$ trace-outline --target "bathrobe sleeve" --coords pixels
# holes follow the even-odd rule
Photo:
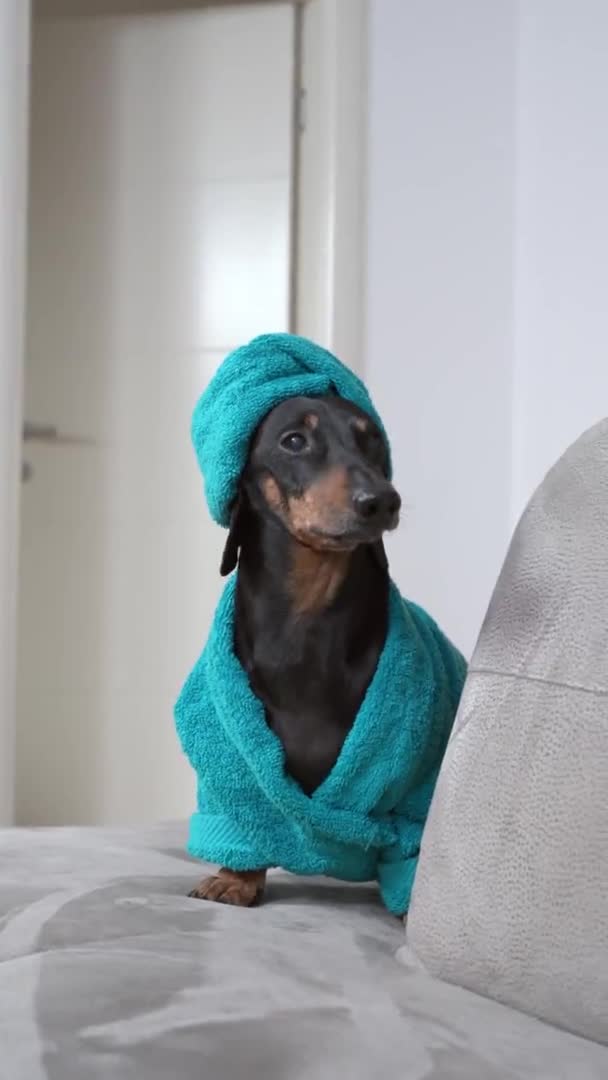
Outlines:
[[[410,601],[404,601],[417,626],[421,641],[427,649],[438,690],[435,711],[425,730],[426,746],[422,742],[419,749],[421,758],[427,758],[423,779],[398,802],[388,817],[393,827],[394,842],[381,851],[378,862],[377,875],[383,900],[388,910],[397,915],[404,915],[409,907],[424,826],[429,810],[442,759],[451,731],[466,675],[466,662],[460,653],[445,636],[427,613]]]
[[[406,796],[395,808],[390,816],[395,838],[393,844],[382,849],[378,862],[377,876],[383,901],[389,911],[400,917],[408,911],[420,849],[423,830],[439,769],[435,769],[429,778]]]

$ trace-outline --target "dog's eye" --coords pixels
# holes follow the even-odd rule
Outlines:
[[[303,434],[296,432],[286,433],[281,439],[280,442],[281,447],[291,453],[301,453],[307,446],[307,440]]]

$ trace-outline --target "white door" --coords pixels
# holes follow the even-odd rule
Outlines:
[[[194,805],[193,777],[178,748],[171,715],[175,695],[202,645],[221,585],[217,572],[223,535],[209,524],[189,436],[190,415],[197,397],[226,351],[259,332],[287,329],[293,73],[293,8],[282,3],[201,9],[181,14],[36,19],[34,24],[25,411],[33,437],[23,448],[33,473],[23,489],[18,656],[17,816],[20,823],[86,823],[152,820],[187,815]]]

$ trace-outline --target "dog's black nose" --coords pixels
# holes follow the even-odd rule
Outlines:
[[[389,488],[381,492],[359,489],[353,495],[353,502],[357,515],[366,521],[375,522],[381,519],[389,521],[395,518],[401,508],[401,500],[399,495],[393,488]]]

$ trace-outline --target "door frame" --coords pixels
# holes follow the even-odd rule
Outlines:
[[[296,16],[292,222],[292,273],[291,330],[313,338],[342,357],[358,372],[363,371],[366,172],[367,29],[368,0],[292,0]],[[27,221],[27,147],[29,91],[29,55],[31,0],[4,0],[0,7],[0,827],[14,823],[14,777],[16,698],[16,616],[17,610],[23,373],[24,367],[25,258]],[[161,11],[167,0],[95,0],[100,8],[137,10],[152,2]],[[47,12],[68,11],[70,0],[38,0]],[[198,7],[206,0],[179,0],[179,7]],[[270,0],[237,0],[235,2],[266,3]],[[208,0],[212,4],[231,0]],[[79,0],[74,9],[83,11]]]
[[[294,275],[294,330],[316,340],[345,360],[357,373],[363,373],[367,179],[367,84],[368,0],[301,0],[297,33],[295,150],[294,155],[295,197],[293,269]]]
[[[25,247],[27,204],[27,145],[29,82],[29,4],[23,0],[5,0],[0,6],[0,826],[12,824],[14,808],[15,715],[16,707],[16,631],[22,405],[24,304],[25,294]]]

